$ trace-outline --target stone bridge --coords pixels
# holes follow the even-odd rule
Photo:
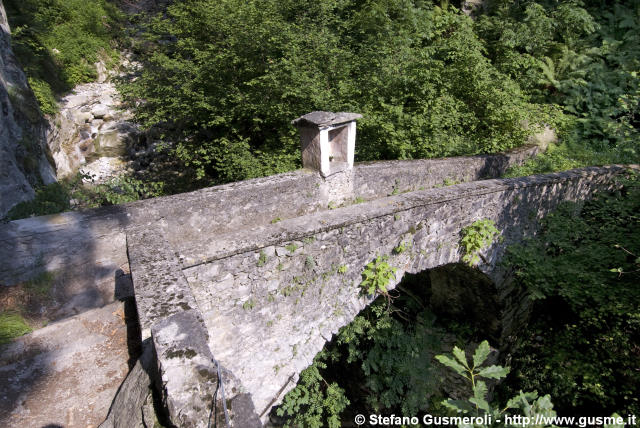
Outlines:
[[[550,175],[511,179],[479,181],[426,190],[416,190],[268,223],[242,227],[233,232],[202,228],[196,233],[184,232],[192,238],[170,242],[158,228],[143,227],[128,231],[127,244],[143,338],[151,337],[157,354],[163,384],[170,399],[169,411],[186,426],[188,420],[202,420],[208,409],[197,412],[192,403],[208,404],[218,381],[213,356],[228,373],[227,398],[242,390],[250,395],[256,414],[262,419],[298,381],[298,375],[339,329],[352,321],[359,312],[372,302],[374,296],[363,296],[359,286],[364,266],[380,255],[386,255],[397,270],[391,289],[404,275],[459,262],[461,255],[458,245],[461,229],[479,219],[493,219],[504,238],[482,254],[486,261],[479,267],[501,285],[500,274],[494,268],[505,247],[519,241],[535,228],[536,221],[563,201],[588,199],[594,190],[608,185],[617,168],[592,168]],[[517,291],[505,289],[504,299],[517,299]],[[196,382],[202,386],[196,391],[191,389]],[[205,378],[213,383],[204,387]]]
[[[519,306],[508,303],[521,301],[523,291],[513,289],[497,265],[506,247],[535,232],[538,220],[564,201],[587,200],[596,191],[613,187],[613,178],[625,168],[614,166],[511,179],[496,179],[505,169],[536,153],[538,147],[527,147],[505,154],[458,158],[353,164],[352,157],[335,170],[326,166],[220,186],[189,193],[90,211],[14,221],[0,227],[0,272],[7,284],[23,281],[40,271],[62,272],[68,304],[61,306],[61,316],[99,306],[131,293],[129,275],[130,271],[146,357],[145,370],[149,377],[129,375],[115,400],[104,427],[128,426],[131,415],[122,409],[139,406],[135,383],[156,379],[168,417],[179,427],[207,427],[211,412],[219,425],[228,416],[233,427],[261,426],[270,411],[297,382],[299,374],[339,329],[352,321],[376,297],[363,295],[359,286],[364,267],[378,256],[386,256],[397,271],[390,290],[407,274],[461,262],[460,230],[479,219],[492,219],[503,236],[483,252],[483,261],[477,268],[493,279],[503,318],[519,317]],[[508,326],[498,334],[509,335]]]

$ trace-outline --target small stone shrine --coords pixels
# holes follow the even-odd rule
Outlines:
[[[319,171],[323,177],[327,177],[338,172],[353,169],[356,133],[356,120],[362,118],[362,114],[341,112],[337,113],[321,111],[314,111],[292,121],[292,124],[299,128],[301,139],[303,167]]]

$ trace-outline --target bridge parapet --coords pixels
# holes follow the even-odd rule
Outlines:
[[[58,288],[64,291],[65,301],[61,308],[61,315],[103,305],[114,300],[114,279],[125,283],[128,269],[124,231],[135,225],[145,225],[161,229],[170,243],[196,239],[204,231],[221,234],[274,221],[327,210],[331,206],[357,198],[372,200],[394,193],[426,189],[448,182],[460,182],[500,176],[509,166],[517,165],[538,152],[538,146],[528,146],[503,154],[428,160],[390,161],[357,164],[349,174],[335,174],[325,179],[319,174],[308,169],[208,188],[192,192],[79,212],[72,212],[13,221],[0,225],[0,285],[10,285],[29,280],[45,271],[55,274]]]

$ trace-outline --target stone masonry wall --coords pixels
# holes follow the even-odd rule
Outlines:
[[[538,220],[562,202],[589,199],[596,190],[612,187],[613,176],[623,171],[623,167],[604,167],[513,179],[489,180],[396,195],[372,201],[228,233],[199,234],[197,241],[180,241],[174,248],[183,265],[184,273],[208,330],[210,349],[221,365],[232,372],[252,396],[257,413],[264,419],[270,409],[296,384],[300,371],[307,367],[326,342],[373,300],[373,296],[362,296],[359,287],[363,268],[378,256],[388,256],[390,264],[397,268],[395,285],[407,271],[413,273],[460,261],[459,241],[462,228],[481,218],[493,219],[505,240],[488,248],[483,255],[487,262],[479,266],[480,270],[497,279],[501,277],[494,268],[505,247],[534,232]],[[511,292],[498,289],[498,294],[506,298]]]
[[[179,246],[181,241],[191,241],[202,235],[223,234],[327,209],[358,197],[370,199],[392,193],[396,181],[401,184],[401,191],[408,190],[406,184],[411,183],[414,190],[442,184],[445,179],[459,181],[500,174],[510,165],[520,163],[527,157],[536,153],[537,147],[528,147],[506,154],[444,159],[390,162],[356,165],[352,174],[337,174],[326,181],[313,171],[304,170],[203,189],[198,191],[81,212],[72,212],[26,219],[0,224],[0,285],[11,285],[34,278],[45,270],[54,273],[54,288],[60,306],[59,317],[106,304],[114,299],[114,292],[131,290],[124,232],[131,226],[141,225],[162,230],[170,244]]]
[[[470,157],[463,157],[416,160],[405,160],[361,163],[354,169],[353,190],[354,196],[366,199],[371,199],[409,191],[423,190],[427,188],[438,187],[445,185],[499,177],[509,167],[515,165],[521,165],[525,160],[538,154],[540,149],[537,145],[517,148],[507,153],[494,155],[481,155]]]

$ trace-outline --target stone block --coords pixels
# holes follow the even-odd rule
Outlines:
[[[177,258],[160,230],[144,227],[130,228],[127,234],[127,246],[138,312],[143,340],[149,337],[152,325],[176,313],[196,309],[197,305]]]
[[[158,361],[158,373],[168,413],[173,424],[182,428],[203,428],[211,426],[222,426],[228,416],[230,427],[244,428],[262,427],[255,410],[250,395],[243,391],[241,384],[231,372],[217,365],[208,346],[208,333],[199,312],[194,310],[189,310],[172,315],[152,326],[152,338]],[[228,406],[225,413],[224,405]]]

